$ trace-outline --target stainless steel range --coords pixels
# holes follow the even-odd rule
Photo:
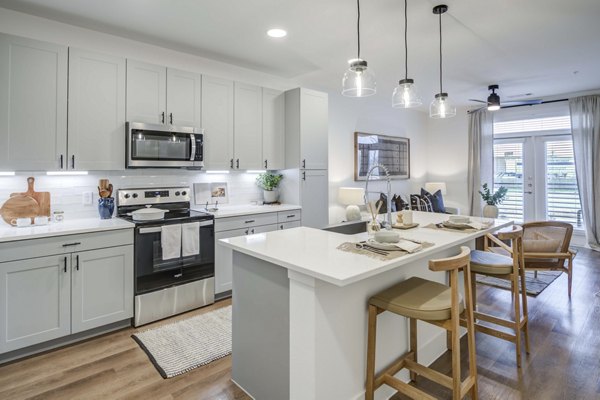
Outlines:
[[[134,246],[135,294],[135,308],[134,325],[138,326],[209,304],[214,303],[214,218],[211,214],[190,210],[190,187],[169,187],[167,188],[145,188],[123,189],[118,191],[117,208],[118,216],[135,224]],[[166,210],[164,218],[149,220],[136,220],[134,211],[148,207]]]

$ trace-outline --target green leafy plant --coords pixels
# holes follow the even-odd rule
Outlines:
[[[257,185],[263,189],[268,191],[272,191],[277,188],[284,176],[280,174],[274,174],[270,172],[266,172],[258,175],[256,179]]]
[[[490,189],[487,183],[484,183],[482,187],[483,191],[480,190],[479,193],[484,201],[485,201],[487,205],[496,205],[501,204],[504,200],[506,196],[508,190],[505,186],[500,186],[496,192],[492,194]]]

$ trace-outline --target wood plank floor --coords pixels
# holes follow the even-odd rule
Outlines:
[[[600,290],[600,254],[582,249],[576,257],[572,300],[568,300],[564,274],[536,298],[529,297],[531,343],[533,352],[524,360],[522,372],[518,372],[515,365],[514,346],[507,342],[477,333],[477,353],[480,399],[600,399],[600,298],[593,295]],[[187,399],[224,400],[249,398],[230,381],[231,356],[171,379],[164,380],[148,360],[146,355],[129,336],[138,330],[129,328],[77,344],[12,363],[0,366],[0,399],[141,399],[148,400]],[[509,292],[480,285],[478,289],[479,305],[483,310],[500,313],[510,308]],[[144,327],[145,329],[203,313],[231,304],[229,299],[214,305]],[[420,377],[417,385],[439,398],[450,398],[449,392]],[[450,373],[450,359],[447,352],[435,362],[434,367],[444,373]],[[394,400],[405,399],[395,395]]]

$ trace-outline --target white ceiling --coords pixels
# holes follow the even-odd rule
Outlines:
[[[356,56],[356,2],[351,0],[8,0],[0,0],[0,6],[56,20],[171,48],[293,79],[307,86],[333,91],[338,91],[347,60]],[[443,16],[444,50],[444,89],[457,104],[469,105],[468,98],[486,98],[488,84],[498,83],[503,100],[526,98],[525,93],[532,93],[531,97],[543,97],[600,88],[600,0],[448,0],[449,12]],[[388,100],[398,79],[403,78],[403,0],[362,0],[362,56],[376,72],[379,98]],[[409,0],[409,77],[415,79],[426,106],[438,91],[438,37],[437,16],[431,12],[437,1]],[[289,31],[288,38],[276,40],[266,37],[265,32],[270,27],[283,27]]]

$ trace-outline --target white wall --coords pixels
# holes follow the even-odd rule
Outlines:
[[[427,169],[426,151],[427,143],[427,114],[414,110],[403,110],[393,109],[390,104],[382,104],[377,98],[371,97],[357,99],[344,97],[337,93],[329,93],[329,175],[330,185],[329,190],[330,204],[329,213],[330,223],[336,223],[345,219],[345,207],[339,204],[337,198],[339,187],[364,187],[364,182],[354,182],[354,131],[405,137],[410,138],[410,147],[411,161],[410,166],[411,178],[407,180],[392,180],[392,189],[393,193],[408,195],[419,188],[426,179]],[[373,183],[373,188],[385,192],[386,187],[384,182]]]

